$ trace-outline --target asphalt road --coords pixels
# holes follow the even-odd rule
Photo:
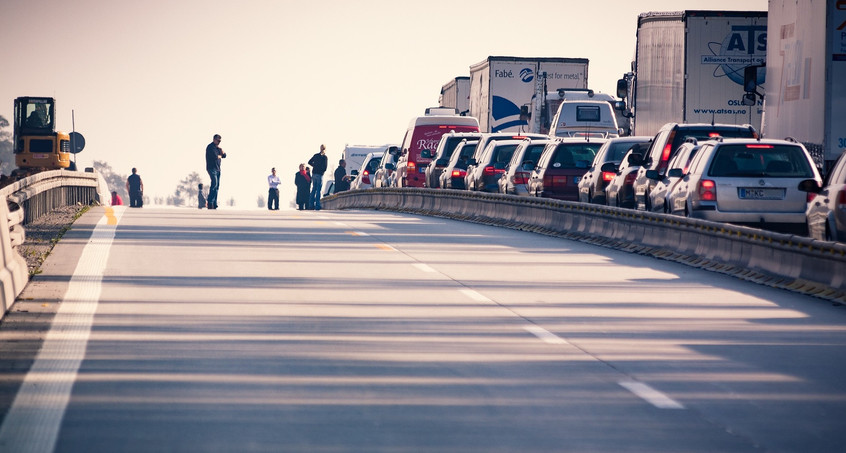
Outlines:
[[[115,452],[242,452],[246,451],[349,452],[846,452],[846,307],[659,260],[535,234],[433,218],[372,211],[218,211],[167,209],[119,210],[107,216],[100,207],[84,215],[64,237],[0,327],[0,451]]]

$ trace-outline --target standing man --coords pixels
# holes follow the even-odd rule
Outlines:
[[[340,159],[338,167],[334,170],[335,193],[346,191],[350,189],[350,181],[351,177],[347,175],[345,169],[346,163],[344,159]]]
[[[321,144],[319,153],[314,154],[308,162],[308,164],[312,166],[312,190],[310,196],[310,203],[314,205],[315,210],[321,210],[320,198],[322,187],[322,178],[328,166],[328,160],[325,154],[325,146]]]
[[[268,177],[269,190],[268,195],[268,210],[279,210],[279,191],[278,186],[281,182],[281,179],[277,176],[275,168],[272,168],[271,173]]]
[[[208,209],[217,209],[217,199],[220,182],[221,164],[221,158],[226,158],[226,153],[219,146],[221,139],[221,135],[215,134],[212,142],[207,146],[205,155],[206,161],[206,166],[211,180],[210,184],[209,193],[207,199]]]
[[[143,206],[143,182],[141,178],[137,173],[137,168],[132,168],[132,174],[127,178],[126,189],[129,194],[130,202],[130,207],[135,207],[139,208]]]

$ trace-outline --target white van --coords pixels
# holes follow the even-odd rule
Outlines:
[[[560,105],[552,121],[549,133],[550,137],[593,137],[608,138],[619,137],[620,133],[614,110],[609,102],[598,100],[563,100]]]

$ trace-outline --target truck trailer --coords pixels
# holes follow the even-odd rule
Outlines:
[[[668,122],[693,123],[750,124],[760,131],[763,105],[760,101],[751,107],[744,104],[744,72],[746,67],[763,64],[767,54],[767,11],[699,11],[689,10],[677,12],[649,12],[638,15],[636,52],[631,71],[618,84],[618,96],[625,97],[633,115],[632,135],[653,135]],[[766,71],[758,71],[758,85],[764,85]]]
[[[533,58],[498,56],[491,56],[470,67],[470,96],[469,105],[470,115],[478,119],[481,132],[528,132],[528,119],[525,115],[521,116],[521,107],[530,104],[535,93],[537,74],[546,72],[547,90],[554,91],[560,88],[577,88],[586,89],[588,85],[588,58]]]
[[[439,99],[439,107],[455,108],[458,114],[464,116],[469,114],[469,105],[470,77],[464,76],[456,77],[445,84],[442,87]]]
[[[846,0],[770,0],[768,28],[769,44],[766,65],[768,80],[765,91],[765,112],[762,130],[763,135],[772,138],[791,137],[804,144],[821,168],[828,171],[846,147]]]

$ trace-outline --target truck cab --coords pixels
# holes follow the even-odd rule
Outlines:
[[[48,97],[19,97],[14,100],[14,116],[13,137],[15,160],[17,166],[22,169],[53,169],[68,168],[70,164],[71,143],[69,134],[55,131],[55,99]]]

